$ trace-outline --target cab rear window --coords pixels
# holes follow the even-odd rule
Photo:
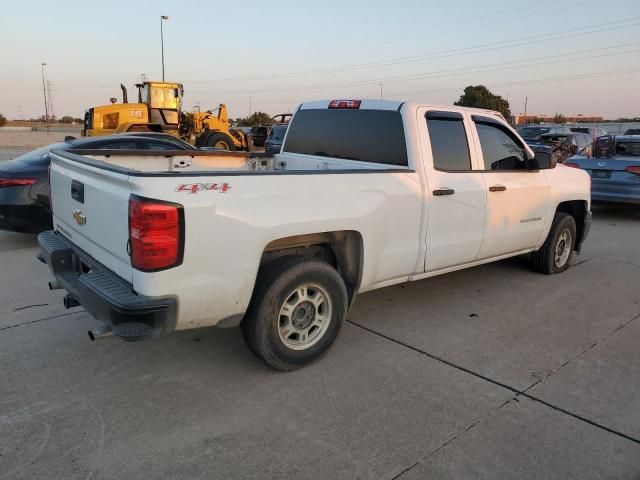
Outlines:
[[[408,166],[406,143],[401,115],[398,111],[330,109],[311,109],[298,111],[290,125],[283,151],[285,153],[295,153],[400,166]]]

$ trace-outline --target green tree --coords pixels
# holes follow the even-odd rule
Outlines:
[[[0,114],[0,127],[4,126],[7,122],[7,118]]]
[[[66,124],[70,124],[74,121],[73,117],[69,116],[63,116],[60,120],[60,122]]]
[[[562,124],[566,123],[567,120],[565,116],[561,113],[556,113],[553,119],[553,122],[558,124]]]
[[[254,112],[251,116],[236,120],[239,124],[239,126],[252,126],[271,123],[271,116],[264,112]]]
[[[465,88],[463,94],[457,102],[454,102],[454,105],[494,110],[500,112],[506,120],[510,119],[511,115],[509,102],[502,97],[491,92],[484,85],[479,85],[475,86],[469,86]]]

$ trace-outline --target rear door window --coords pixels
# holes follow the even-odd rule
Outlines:
[[[471,170],[471,163],[466,132],[464,126],[462,116],[458,118],[454,116],[438,116],[436,111],[427,113],[427,122],[432,152],[434,167],[439,170],[452,171],[467,171]]]
[[[298,111],[290,125],[283,152],[303,154],[400,166],[408,166],[406,143],[401,114],[396,111],[372,110],[311,109]]]

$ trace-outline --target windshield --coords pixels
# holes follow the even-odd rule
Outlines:
[[[272,140],[283,140],[287,130],[287,126],[274,126],[271,131],[268,137]]]
[[[48,155],[50,150],[68,148],[70,145],[64,142],[59,142],[32,151],[19,156],[13,159],[15,160],[24,162],[29,163],[37,164],[39,163],[48,162]]]
[[[523,127],[518,129],[518,133],[525,139],[534,139],[538,137],[543,134],[550,132],[551,128],[547,127]]]
[[[149,104],[151,108],[180,109],[180,100],[179,91],[177,88],[167,87],[158,87],[152,86],[150,91],[151,95]]]

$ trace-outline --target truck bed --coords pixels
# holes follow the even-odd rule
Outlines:
[[[215,151],[188,151],[100,150],[76,150],[72,151],[52,150],[53,154],[69,160],[75,161],[95,167],[130,175],[141,174],[145,176],[157,174],[161,175],[182,173],[189,174],[242,174],[304,172],[335,170],[347,171],[398,170],[395,166],[360,161],[330,158],[319,158],[315,156],[295,154],[280,154],[272,156],[263,153]]]

